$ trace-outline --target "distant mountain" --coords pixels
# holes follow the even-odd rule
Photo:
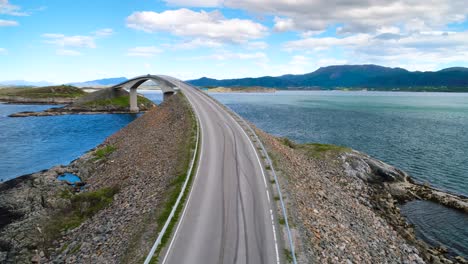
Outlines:
[[[301,75],[285,75],[277,77],[265,76],[267,77],[251,78],[217,80],[204,77],[196,80],[191,80],[187,82],[197,86],[223,86],[227,87],[240,86],[257,86],[281,88],[285,89],[289,88],[298,89],[325,89],[348,88],[364,88],[382,90],[392,90],[396,89],[405,90],[430,90],[436,87],[440,90],[449,91],[458,91],[460,87],[468,88],[468,68],[458,67],[449,68],[435,72],[411,72],[401,68],[392,68],[373,65],[340,65],[320,68],[314,72]]]
[[[111,78],[101,79],[83,82],[70,83],[69,85],[72,85],[78,87],[84,87],[103,86],[110,86],[118,84],[128,80],[126,77],[119,77],[115,78]]]
[[[36,82],[32,82],[21,80],[12,80],[8,81],[2,81],[0,82],[0,86],[38,86],[38,87],[55,85],[54,83],[43,81]]]

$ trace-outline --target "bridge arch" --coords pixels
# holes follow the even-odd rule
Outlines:
[[[129,90],[130,94],[130,112],[139,112],[137,101],[137,93],[136,91],[138,87],[147,81],[152,81],[157,84],[158,87],[162,89],[163,95],[163,99],[165,100],[172,95],[177,92],[178,89],[176,85],[156,75],[152,75],[148,74],[149,75],[139,76],[131,79],[116,85],[111,88],[118,90],[119,89],[124,89]]]

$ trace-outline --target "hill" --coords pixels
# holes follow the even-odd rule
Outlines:
[[[11,103],[36,103],[59,104],[70,103],[83,96],[87,93],[77,87],[66,85],[62,85],[60,86],[50,86],[38,88],[27,87],[15,88],[0,88],[0,101],[3,101]]]
[[[334,66],[323,67],[313,72],[300,75],[286,75],[275,77],[268,76],[256,78],[250,78],[218,80],[205,77],[195,80],[189,80],[188,82],[197,86],[223,86],[227,87],[246,86],[254,86],[271,87],[283,89],[343,89],[341,88],[380,90],[397,90],[420,91],[468,91],[468,68],[458,67],[448,68],[440,71],[432,72],[413,72],[400,68],[392,68],[375,65],[340,65]]]
[[[106,86],[112,86],[123,82],[127,80],[129,80],[125,77],[118,77],[114,78],[108,78],[95,80],[83,82],[70,83],[73,85],[79,87],[87,87]]]

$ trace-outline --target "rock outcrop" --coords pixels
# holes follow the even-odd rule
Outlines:
[[[462,258],[448,259],[442,252],[430,247],[416,237],[412,227],[400,213],[398,205],[405,201],[427,197],[434,197],[438,191],[414,183],[406,173],[385,163],[359,152],[350,149],[320,144],[296,144],[288,140],[276,138],[257,130],[274,161],[276,169],[280,170],[280,183],[286,194],[289,214],[292,223],[298,231],[298,257],[301,263],[452,263],[457,262],[464,263]],[[461,207],[465,208],[466,198],[444,194],[444,199],[451,196]],[[422,187],[431,194],[423,196],[418,195]]]

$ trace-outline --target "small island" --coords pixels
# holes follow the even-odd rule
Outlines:
[[[123,113],[130,113],[130,93],[122,89],[105,88],[89,94],[82,92],[86,95],[77,98],[73,98],[72,102],[62,107],[58,107],[39,112],[21,112],[10,115],[10,117],[46,116],[50,116],[70,114],[103,114],[112,113],[116,114]],[[137,100],[140,111],[146,111],[156,106],[152,101],[139,94]],[[55,98],[53,93],[44,93],[42,97],[50,101]],[[77,89],[81,91],[78,87],[67,86],[68,91]],[[42,89],[40,88],[32,88],[35,89]]]
[[[37,88],[35,87],[8,87],[0,88],[0,102],[12,103],[17,104],[68,104],[72,103],[88,93],[79,88],[73,86],[67,85],[61,85],[59,86],[50,86]]]

